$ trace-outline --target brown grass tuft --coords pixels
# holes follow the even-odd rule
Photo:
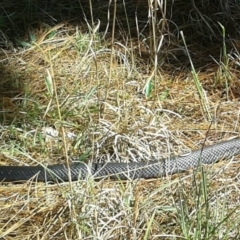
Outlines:
[[[29,11],[36,14],[37,5],[42,9],[50,7],[46,1],[40,1],[36,4],[22,5],[22,1],[9,1],[3,5],[12,25],[4,24],[2,35],[8,40],[0,50],[0,91],[1,95],[0,110],[1,124],[0,128],[1,146],[0,165],[35,165],[40,162],[44,164],[66,163],[66,158],[88,162],[99,161],[148,161],[165,156],[181,154],[201,147],[205,139],[207,145],[239,135],[239,94],[240,90],[239,75],[240,58],[238,41],[227,37],[223,39],[223,32],[218,35],[219,26],[216,19],[223,17],[228,32],[232,33],[231,21],[239,19],[232,6],[239,7],[235,1],[221,1],[217,7],[215,1],[202,1],[195,6],[177,0],[171,9],[168,4],[166,12],[156,1],[158,7],[156,24],[146,17],[147,8],[145,2],[138,2],[138,30],[132,32],[136,27],[134,7],[137,3],[118,3],[117,21],[115,38],[111,39],[110,34],[114,26],[110,18],[108,30],[104,36],[107,21],[98,28],[97,21],[92,24],[88,1],[85,5],[86,15],[91,20],[80,22],[60,19],[58,24],[38,22],[37,18],[42,14],[46,17],[42,10],[39,15],[9,15],[18,6],[24,12]],[[197,172],[190,170],[183,174],[160,179],[129,181],[110,181],[106,179],[97,182],[90,178],[80,182],[55,184],[44,184],[36,183],[32,180],[21,184],[0,184],[0,239],[214,239],[238,239],[240,235],[238,229],[239,221],[239,156],[205,168]],[[50,18],[70,15],[82,9],[78,1],[52,1],[53,6]],[[11,39],[18,26],[17,19],[23,19],[28,29],[24,27],[24,33],[19,33],[17,44]],[[98,12],[106,17],[109,7],[101,2],[94,6],[93,16]],[[187,50],[178,34],[181,29],[187,40]],[[207,109],[212,121],[209,121],[202,102],[201,93],[204,98]],[[199,94],[194,76],[202,87]],[[208,36],[214,30],[210,44],[204,34]],[[160,51],[156,53],[154,44],[160,44]],[[196,76],[190,64],[191,60],[195,68]],[[152,41],[149,36],[155,37],[156,42]],[[34,24],[29,27],[27,20]],[[207,21],[212,24],[210,30]],[[186,56],[189,50],[190,59]],[[72,7],[65,7],[70,3]],[[164,42],[160,41],[164,35]]]

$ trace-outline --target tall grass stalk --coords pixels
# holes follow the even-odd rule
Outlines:
[[[187,55],[189,59],[192,71],[192,75],[195,83],[200,100],[204,115],[205,114],[206,114],[205,116],[209,122],[210,121],[212,120],[212,119],[210,111],[209,112],[210,106],[209,108],[207,97],[203,88],[200,81],[199,80],[198,75],[196,71],[189,52],[188,49],[183,32],[181,31],[180,33],[182,37],[185,47]]]
[[[227,98],[229,101],[229,83],[228,83],[231,79],[231,75],[229,69],[229,58],[227,53],[226,38],[226,33],[225,28],[220,22],[219,24],[222,30],[223,46],[222,47],[222,54],[220,66],[220,74],[224,76],[225,84]]]
[[[117,0],[113,0],[114,5],[113,16],[112,25],[113,23],[112,27],[111,44],[111,48],[110,65],[109,74],[108,78],[109,84],[110,85],[112,75],[113,65],[113,61],[115,61],[115,45],[114,47],[115,42],[115,38],[116,22],[117,6]]]

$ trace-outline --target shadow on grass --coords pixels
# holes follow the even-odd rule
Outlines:
[[[177,0],[172,3],[167,3],[166,13],[163,6],[157,6],[157,15],[153,17],[156,21],[156,31],[155,35],[158,43],[163,35],[164,39],[158,59],[169,66],[170,64],[174,69],[185,66],[189,70],[189,60],[185,52],[183,43],[179,33],[183,31],[191,53],[192,60],[197,70],[203,66],[207,66],[209,62],[213,62],[211,55],[218,59],[223,40],[221,28],[218,23],[219,22],[226,28],[226,36],[233,38],[239,36],[238,27],[240,5],[239,1],[228,1],[223,5],[219,0],[207,1],[188,1]],[[27,43],[32,41],[31,30],[41,28],[44,24],[51,27],[63,22],[73,25],[80,26],[82,31],[88,32],[100,19],[100,32],[106,33],[106,37],[111,38],[114,10],[114,0],[109,5],[109,1],[69,0],[9,0],[1,2],[0,9],[0,45],[4,50],[16,47],[27,47]],[[136,39],[137,44],[144,42],[145,48],[149,51],[151,39],[151,35],[149,32],[151,19],[149,15],[148,1],[129,1],[117,1],[116,32],[115,37],[122,42],[128,42],[130,38]],[[0,85],[1,102],[0,104],[1,114],[0,119],[2,122],[9,121],[14,121],[19,115],[19,105],[21,100],[18,96],[27,96],[23,84],[18,79],[19,72],[15,69],[11,69],[7,64],[0,63],[0,72],[1,76]],[[147,54],[147,62],[152,55]],[[141,52],[143,50],[139,49],[137,51]]]
[[[23,86],[21,86],[21,83],[16,79],[18,79],[17,72],[13,69],[12,69],[8,66],[0,65],[0,73],[1,77],[0,82],[0,120],[1,124],[5,125],[6,124],[10,124],[15,121],[18,117],[19,113],[19,107],[18,109],[19,103],[18,105],[19,101],[17,98],[18,96],[22,95],[23,91]]]
[[[151,13],[156,14],[153,19],[157,23],[155,35],[160,38],[162,34],[175,35],[176,38],[179,34],[179,31],[183,31],[189,45],[195,44],[207,46],[211,45],[215,45],[216,41],[222,42],[222,30],[219,24],[220,23],[226,28],[226,36],[234,37],[239,35],[240,5],[239,1],[228,1],[224,2],[217,0],[192,1],[188,2],[179,0],[160,5],[156,5],[155,10],[150,11],[148,5],[148,1],[143,0],[139,1],[122,0],[116,2],[116,19],[117,35],[125,38],[130,36],[137,36],[141,38],[149,38],[149,27],[151,20]],[[78,25],[82,23],[91,25],[98,20],[101,22],[100,31],[105,31],[107,26],[110,33],[113,20],[114,10],[114,1],[100,0],[11,0],[3,2],[0,6],[1,11],[0,16],[0,27],[3,34],[13,40],[24,38],[28,37],[28,33],[29,29],[38,27],[42,22],[51,26],[64,22],[68,22]]]

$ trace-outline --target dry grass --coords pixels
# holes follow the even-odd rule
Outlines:
[[[130,40],[118,36],[112,46],[112,38],[107,35],[103,38],[102,32],[96,28],[86,32],[86,24],[75,25],[63,21],[53,27],[42,24],[28,33],[28,37],[21,38],[21,49],[6,44],[0,51],[1,75],[0,89],[1,95],[0,109],[1,126],[0,130],[1,142],[0,165],[35,165],[39,162],[46,164],[61,163],[77,158],[82,161],[145,161],[157,159],[161,156],[177,155],[201,147],[206,138],[206,144],[212,144],[239,135],[240,91],[239,72],[240,58],[238,41],[233,39],[231,44],[225,46],[223,41],[219,47],[190,47],[191,59],[185,58],[182,62],[175,54],[174,46],[185,48],[175,37],[164,50],[164,54],[155,54],[156,46],[161,38],[155,33],[156,42],[145,42],[145,38],[137,37]],[[119,182],[106,179],[97,182],[92,179],[71,183],[65,183],[52,185],[36,183],[32,181],[18,185],[1,183],[0,188],[0,239],[180,239],[236,239],[240,238],[239,195],[240,187],[239,164],[240,158],[236,157],[227,161],[216,164],[196,173],[190,170],[183,174],[160,179]],[[220,55],[214,60],[208,57],[212,49]],[[195,76],[193,67],[184,65],[185,60],[198,67]],[[196,79],[202,88],[197,89]],[[151,30],[156,27],[152,21]],[[162,46],[167,46],[165,39]],[[184,23],[187,28],[192,25]]]

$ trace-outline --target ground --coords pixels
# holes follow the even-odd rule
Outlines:
[[[22,39],[19,45],[4,45],[0,50],[1,76],[0,88],[1,96],[0,110],[1,114],[1,152],[0,159],[1,165],[35,165],[40,162],[47,165],[75,160],[88,162],[95,161],[147,161],[187,153],[192,150],[239,136],[240,92],[239,69],[240,63],[238,39],[226,42],[224,37],[220,45],[191,48],[181,40],[183,52],[173,47],[177,42],[172,42],[164,53],[155,54],[144,40],[134,36],[129,40],[121,37],[116,27],[116,39],[110,33],[105,36],[96,23],[91,31],[86,29],[86,24],[78,25],[63,21],[53,26],[41,24],[27,33],[27,37]],[[190,169],[183,174],[170,176],[160,179],[125,181],[112,181],[108,179],[97,181],[90,177],[84,181],[57,184],[37,183],[32,179],[21,184],[5,183],[0,184],[0,239],[198,239],[236,239],[240,238],[239,227],[240,220],[239,213],[239,169],[240,155],[196,171]],[[156,38],[159,48],[161,50],[161,38]]]

